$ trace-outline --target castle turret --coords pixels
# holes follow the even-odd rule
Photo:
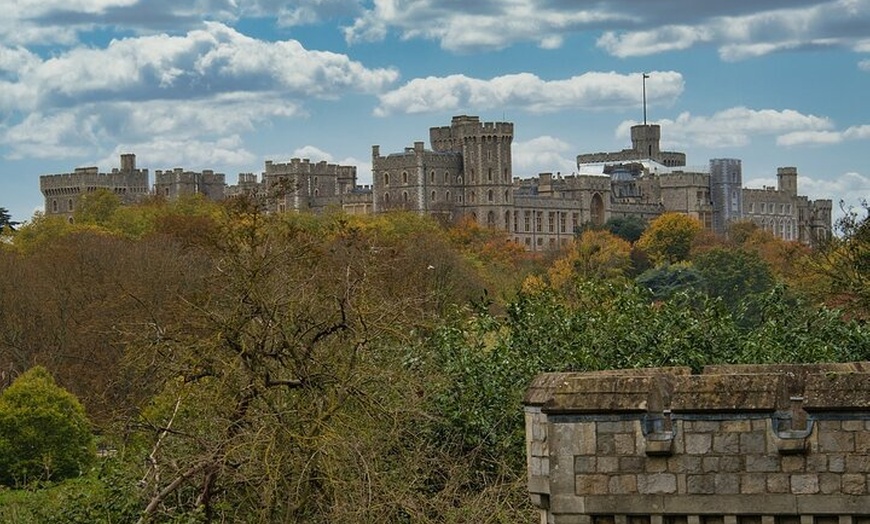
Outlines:
[[[778,190],[793,196],[797,196],[797,169],[794,167],[779,167],[777,170],[777,186]]]

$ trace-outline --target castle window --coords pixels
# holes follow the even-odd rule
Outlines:
[[[510,211],[506,211],[505,213],[504,220],[504,229],[510,231]]]
[[[73,211],[73,201],[74,200],[70,199],[68,201],[68,211]]]
[[[390,199],[390,195],[387,191],[384,195],[384,200],[385,204],[389,204]]]
[[[548,215],[548,232],[552,233],[555,232],[555,213],[553,212],[549,212]]]
[[[53,200],[52,203],[52,212],[57,213],[58,211],[58,205],[57,200]]]
[[[404,202],[408,202],[409,200],[408,194],[407,191],[403,191],[402,196],[403,203]]]
[[[491,227],[495,227],[495,215],[494,211],[489,211],[487,215],[487,226],[493,228]]]
[[[408,184],[408,173],[405,171],[403,171],[402,174],[402,183],[404,184]]]
[[[509,191],[507,190],[505,190],[504,195],[504,202],[507,203],[509,202]]]
[[[492,190],[488,190],[487,197],[488,202],[493,202],[494,200],[493,192]]]
[[[318,177],[315,176],[313,179],[313,184],[314,186],[318,186]]]
[[[504,171],[504,182],[508,183],[509,181],[510,183],[510,178],[509,173],[507,168],[505,168]]]
[[[436,174],[434,170],[430,172],[430,182],[434,184],[435,182],[435,178]]]
[[[316,188],[314,190],[314,196],[317,197],[319,196],[319,190],[320,189]]]
[[[436,196],[436,191],[432,191],[431,194],[431,201],[434,202],[437,200]]]
[[[470,195],[470,201],[471,203],[475,203],[476,199],[476,196],[474,191],[472,191]]]
[[[489,148],[486,152],[486,157],[487,161],[492,161],[492,150],[489,150]]]
[[[383,174],[384,178],[384,184],[385,186],[389,186],[390,182],[390,177],[389,173],[384,172],[386,173]]]
[[[450,191],[447,191],[445,195],[445,201],[449,203],[451,200],[451,195]]]
[[[766,212],[766,205],[765,203],[761,203],[760,206],[760,211],[762,214]]]
[[[543,223],[542,216],[542,212],[538,211],[539,212],[536,212],[535,224],[536,232],[542,232],[542,221]]]
[[[463,196],[460,192],[460,194],[458,194],[458,201],[461,205],[463,202]]]
[[[164,191],[165,196],[168,198],[170,195],[170,188],[168,187],[166,187]]]
[[[564,212],[560,212],[560,232],[565,234],[566,230],[566,215]]]
[[[488,181],[492,181],[493,179],[493,177],[492,168],[489,168],[488,171],[487,177]]]
[[[525,211],[524,214],[524,229],[525,233],[530,231],[531,213],[530,211]]]
[[[449,176],[449,171],[445,171],[444,176],[444,184],[448,184],[450,183]]]

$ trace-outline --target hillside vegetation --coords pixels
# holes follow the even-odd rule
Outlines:
[[[710,236],[688,217],[665,215],[640,233],[618,220],[604,228],[582,230],[562,252],[545,256],[526,253],[503,234],[464,222],[445,227],[421,216],[399,213],[372,216],[265,214],[255,200],[240,198],[217,204],[195,199],[120,207],[111,195],[97,193],[80,205],[74,223],[41,215],[2,238],[0,259],[0,389],[34,366],[81,401],[102,454],[70,479],[16,477],[0,488],[0,520],[7,522],[350,522],[359,523],[532,522],[536,518],[526,496],[521,398],[533,375],[548,371],[679,365],[698,369],[710,363],[855,361],[870,359],[870,240],[865,209],[848,215],[831,243],[811,248],[778,240],[748,224],[735,224],[727,240]]]

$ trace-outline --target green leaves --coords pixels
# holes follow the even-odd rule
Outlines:
[[[95,456],[94,440],[84,410],[75,397],[55,384],[51,375],[43,367],[35,367],[19,377],[0,396],[0,483],[12,486],[19,486],[35,481],[59,480],[80,475],[91,463]]]

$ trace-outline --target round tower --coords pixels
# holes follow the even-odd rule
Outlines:
[[[648,124],[636,125],[631,127],[631,132],[632,148],[638,155],[638,159],[650,159],[657,160],[661,155],[660,147],[661,131],[660,125]]]

